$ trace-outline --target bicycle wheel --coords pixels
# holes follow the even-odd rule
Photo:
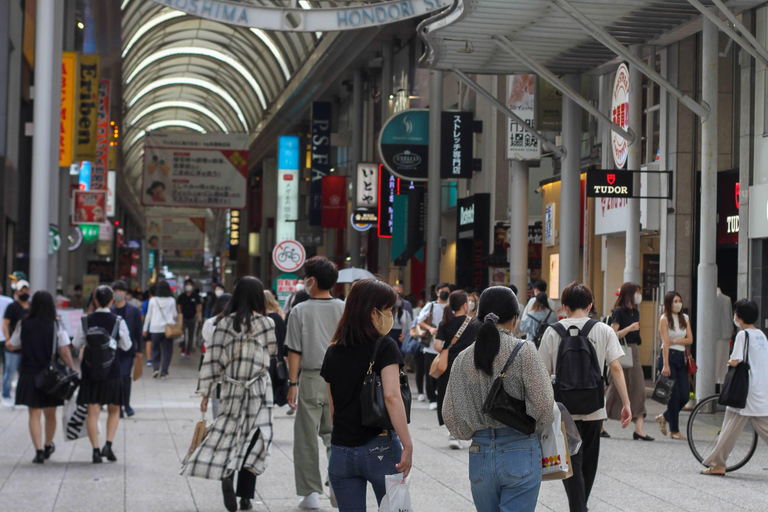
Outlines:
[[[718,395],[714,395],[703,400],[694,408],[688,421],[687,430],[688,444],[695,458],[701,463],[715,449],[727,407],[718,404]],[[747,422],[744,429],[740,434],[726,462],[726,472],[734,471],[744,466],[754,454],[758,441],[758,436],[752,426],[751,422]]]

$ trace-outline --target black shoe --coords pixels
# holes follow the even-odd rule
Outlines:
[[[121,408],[119,414],[119,418],[122,419],[124,418],[124,413],[123,408]]]
[[[124,408],[126,417],[130,417],[134,416],[135,413],[133,409],[128,405],[127,404]]]
[[[650,441],[654,441],[654,438],[651,437],[647,435],[643,436],[641,436],[635,432],[633,432],[633,439],[636,440]]]
[[[236,512],[238,508],[237,507],[237,499],[234,488],[233,481],[229,478],[223,478],[222,481],[222,490],[225,508],[230,512]]]
[[[53,442],[48,446],[44,446],[44,456],[46,460],[50,458],[51,456],[55,451],[55,445]]]
[[[241,498],[240,503],[240,509],[243,510],[252,510],[253,506],[249,498]]]
[[[605,438],[607,439],[611,438],[610,434],[606,431],[601,431],[600,436],[601,438]]]
[[[101,455],[107,458],[108,461],[112,462],[116,462],[117,458],[114,453],[111,446],[109,445],[105,445],[103,449],[101,451]]]
[[[37,450],[36,453],[35,457],[32,461],[33,464],[44,464],[45,460],[44,450]]]
[[[102,459],[100,450],[98,448],[94,448],[96,449],[93,449],[92,462],[95,464],[99,463],[99,464],[103,462]]]
[[[158,378],[160,374],[160,371],[159,370],[155,370],[153,373],[153,378]]]

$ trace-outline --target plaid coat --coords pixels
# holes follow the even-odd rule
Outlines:
[[[272,426],[273,402],[272,384],[268,372],[271,356],[276,354],[277,348],[274,323],[271,318],[255,314],[251,322],[251,338],[243,345],[250,334],[243,327],[241,333],[234,332],[232,316],[223,318],[217,324],[200,370],[198,395],[208,396],[218,382],[222,381],[219,413],[204,440],[181,470],[182,475],[218,480],[230,475],[234,471],[247,470],[258,475],[264,472],[273,436]],[[253,447],[249,452],[249,446],[253,440]]]

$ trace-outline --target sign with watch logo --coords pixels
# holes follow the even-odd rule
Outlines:
[[[590,170],[587,173],[587,197],[602,197],[625,198],[633,197],[633,173],[625,171],[603,170]]]

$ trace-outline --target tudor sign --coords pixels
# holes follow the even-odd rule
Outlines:
[[[619,65],[616,75],[612,95],[612,107],[611,118],[613,122],[620,126],[626,131],[629,127],[629,90],[630,86],[629,75],[629,71],[625,63]],[[627,161],[628,151],[628,141],[612,130],[612,150],[615,164],[617,169],[622,169]]]
[[[626,171],[598,170],[589,170],[587,173],[587,197],[596,197],[629,198],[633,196],[633,177],[634,173]]]

